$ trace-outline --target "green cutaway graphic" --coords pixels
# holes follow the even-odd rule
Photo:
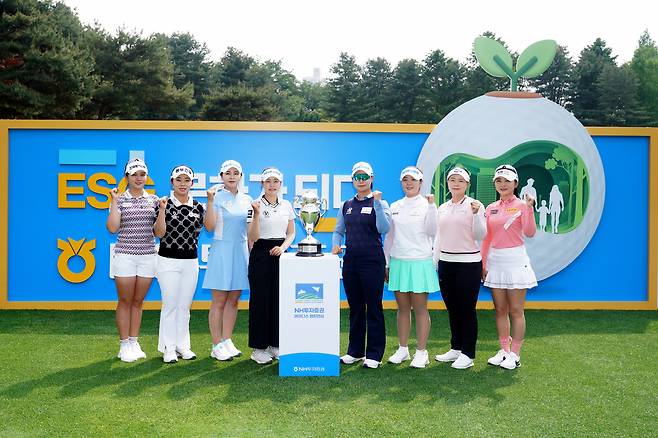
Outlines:
[[[589,179],[587,170],[581,157],[569,147],[559,143],[546,140],[535,140],[517,145],[498,157],[486,159],[467,154],[457,153],[450,155],[443,159],[435,171],[432,184],[432,190],[439,204],[448,200],[450,196],[445,177],[450,169],[457,166],[467,169],[471,174],[471,183],[467,194],[481,201],[485,206],[498,199],[492,179],[496,167],[502,164],[511,164],[517,169],[519,176],[519,192],[526,186],[535,190],[537,195],[536,209],[541,208],[544,200],[546,209],[560,209],[558,233],[562,234],[570,231],[579,225],[587,208],[589,192]],[[536,210],[535,216],[537,221],[540,216]],[[560,204],[562,198],[563,211]],[[559,195],[554,192],[559,190]],[[551,217],[548,221],[550,226]]]

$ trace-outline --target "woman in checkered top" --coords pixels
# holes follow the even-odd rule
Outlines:
[[[174,193],[166,202],[166,208],[160,209],[155,226],[155,235],[161,239],[158,254],[158,266],[157,275],[162,297],[158,350],[163,353],[163,362],[168,363],[177,362],[179,356],[185,360],[195,359],[196,355],[191,349],[189,328],[190,310],[197,284],[199,270],[198,259],[198,238],[203,226],[204,208],[198,201],[192,199],[190,192],[194,178],[194,172],[189,166],[179,165],[172,170],[170,178]]]
[[[118,233],[117,240],[111,262],[111,271],[114,277],[118,296],[118,302],[116,312],[116,322],[120,339],[120,348],[118,356],[121,361],[130,362],[146,357],[137,340],[141,324],[143,301],[149,289],[156,270],[156,257],[155,242],[153,230],[159,202],[157,196],[147,193],[144,189],[148,173],[147,165],[140,159],[133,159],[126,164],[124,174],[127,184],[127,190],[119,195],[117,187],[111,190],[111,202],[109,215],[106,224],[108,230],[112,233]],[[165,202],[160,202],[162,209]]]

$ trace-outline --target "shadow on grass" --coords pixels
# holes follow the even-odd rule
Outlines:
[[[31,393],[48,387],[59,388],[59,396],[66,398],[80,397],[96,389],[118,385],[116,395],[130,395],[130,388],[133,382],[143,382],[149,375],[156,374],[168,366],[158,357],[137,362],[133,364],[123,364],[116,358],[107,359],[84,366],[67,368],[36,379],[28,380],[12,385],[0,392],[0,396],[11,398],[21,398],[28,397]],[[182,378],[184,373],[188,375],[194,372],[194,365],[183,369],[174,370],[169,379],[176,378],[176,370]],[[141,383],[136,386],[143,386]]]
[[[245,356],[229,362],[218,362],[208,357],[176,364],[164,364],[159,356],[132,364],[124,364],[113,358],[78,367],[67,368],[35,379],[26,380],[7,387],[0,392],[0,397],[7,399],[18,399],[34,397],[34,393],[50,388],[56,390],[58,398],[78,398],[97,390],[122,398],[135,398],[154,390],[162,389],[170,400],[179,401],[203,396],[215,399],[218,404],[249,404],[260,399],[277,404],[288,404],[302,399],[310,403],[341,400],[350,401],[365,398],[374,402],[405,403],[420,397],[430,403],[441,401],[453,404],[463,404],[475,398],[486,398],[494,405],[505,398],[498,391],[504,387],[515,383],[515,374],[491,368],[463,372],[454,370],[446,364],[432,366],[423,370],[387,365],[377,370],[366,370],[359,366],[342,366],[340,378],[311,377],[299,378],[279,378],[277,363],[260,367]],[[218,396],[212,395],[215,388]]]
[[[121,363],[114,357],[81,366],[71,366],[39,377],[21,376],[24,380],[4,387],[0,392],[0,397],[11,399],[27,398],[44,389],[54,390],[59,398],[75,398],[97,391],[123,398],[135,398],[158,390],[173,402],[203,397],[220,404],[247,405],[258,400],[268,401],[277,405],[300,401],[304,403],[320,403],[340,400],[402,404],[419,399],[431,404],[439,402],[460,405],[475,399],[483,400],[494,406],[505,400],[505,389],[517,383],[521,375],[485,365],[487,354],[497,349],[493,311],[480,311],[480,341],[476,366],[466,371],[453,370],[448,364],[432,363],[427,369],[419,370],[388,364],[377,370],[366,370],[357,365],[341,367],[341,376],[334,378],[307,377],[303,378],[279,378],[277,364],[259,366],[249,359],[248,354],[229,362],[216,362],[203,353],[198,360],[169,365],[162,362],[160,356],[149,354],[149,359],[130,364]],[[638,334],[657,331],[658,312],[584,311],[533,311],[527,311],[528,339],[567,334]],[[10,311],[0,311],[0,334],[38,336],[38,334],[84,336],[85,340],[115,336],[112,312]],[[428,349],[436,352],[448,347],[448,324],[445,312],[432,311],[433,329]],[[195,311],[192,317],[191,333],[198,339],[207,336],[206,311]],[[152,311],[144,313],[143,333],[152,338],[157,337],[159,312]],[[387,354],[395,347],[395,311],[387,311],[385,315],[389,334]],[[246,344],[248,316],[242,311],[237,322],[235,338]],[[345,347],[347,340],[347,313],[343,311],[341,321],[341,346]],[[90,354],[82,347],[78,355]]]
[[[405,365],[398,366],[386,365],[376,370],[365,369],[358,365],[349,366],[341,365],[341,377],[302,377],[279,378],[277,365],[259,366],[249,361],[240,361],[227,367],[221,372],[209,372],[189,381],[172,386],[168,392],[169,397],[176,400],[183,400],[193,396],[204,387],[226,387],[225,394],[217,399],[218,403],[244,404],[248,405],[257,400],[269,401],[276,404],[288,405],[302,399],[309,405],[329,401],[351,401],[364,399],[372,403],[383,402],[397,404],[405,404],[420,397],[430,403],[464,404],[476,398],[484,399],[494,406],[506,398],[500,393],[500,389],[516,383],[516,372],[508,372],[492,367],[476,370],[459,371],[450,368],[449,364],[434,365],[422,370],[412,369]]]

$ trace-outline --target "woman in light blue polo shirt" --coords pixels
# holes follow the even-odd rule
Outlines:
[[[213,345],[211,356],[218,360],[229,360],[242,353],[232,343],[233,330],[237,316],[238,302],[242,290],[249,288],[248,274],[247,270],[249,253],[248,249],[247,232],[248,224],[251,220],[253,213],[251,197],[239,191],[239,185],[243,175],[241,164],[234,160],[227,160],[221,165],[220,172],[224,187],[218,191],[210,190],[208,194],[208,207],[204,222],[206,229],[214,234],[208,258],[208,262],[203,284],[203,289],[212,289],[212,299],[209,314],[209,325]]]

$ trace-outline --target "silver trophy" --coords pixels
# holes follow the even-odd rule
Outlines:
[[[328,211],[328,203],[326,199],[319,199],[315,191],[307,190],[301,195],[294,196],[293,207],[295,212],[307,234],[305,238],[298,243],[298,249],[297,256],[310,257],[315,257],[322,256],[321,244],[312,234],[321,217]]]

